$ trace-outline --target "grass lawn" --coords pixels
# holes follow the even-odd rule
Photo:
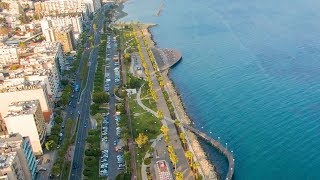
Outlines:
[[[150,138],[148,139],[152,139],[157,138],[155,137],[161,133],[160,131],[161,123],[153,114],[152,114],[142,109],[133,98],[130,98],[130,107],[132,114],[132,125],[133,135],[135,139],[139,134],[139,133],[143,133],[147,135]]]
[[[155,111],[157,111],[157,107],[156,103],[152,97],[150,93],[149,88],[147,84],[146,84],[142,87],[141,92],[141,100],[144,105],[151,109]]]

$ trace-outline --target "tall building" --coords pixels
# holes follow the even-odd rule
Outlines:
[[[36,159],[31,147],[28,137],[23,137],[19,134],[12,134],[8,135],[0,136],[0,179],[17,180],[35,180],[37,171],[37,164]]]
[[[56,41],[62,44],[62,48],[65,53],[70,52],[74,50],[74,38],[73,34],[72,29],[71,27],[65,27],[67,28],[60,29],[56,29],[54,33]]]
[[[90,13],[94,13],[95,12],[101,8],[101,0],[84,0],[84,2],[88,7]]]
[[[41,22],[41,28],[43,35],[44,35],[47,42],[53,42],[55,41],[54,32],[53,28],[52,23],[51,21],[43,20]]]
[[[6,46],[0,46],[0,64],[3,66],[14,64],[20,63],[19,62],[19,58],[18,53],[16,47]]]
[[[83,27],[82,22],[83,24],[82,16],[67,16],[65,17],[45,17],[41,22],[41,28],[44,35],[46,39],[46,41],[51,42],[55,42],[56,40],[54,36],[54,31],[57,29],[62,29],[70,26],[72,29],[74,37],[72,37],[76,40],[78,39],[83,30]]]
[[[29,101],[12,102],[9,106],[9,110],[4,119],[9,135],[11,133],[18,133],[25,137],[29,137],[32,149],[35,155],[42,155],[43,153],[41,146],[45,139],[46,131],[44,117],[38,100],[33,100]]]

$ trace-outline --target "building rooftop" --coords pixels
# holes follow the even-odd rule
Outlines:
[[[34,114],[37,109],[39,102],[38,100],[32,100],[30,101],[23,101],[13,102],[9,104],[9,108],[8,113],[5,117],[11,117],[23,115]]]
[[[21,145],[21,144],[23,141],[23,139],[21,135],[17,133],[15,134],[13,134],[0,136],[0,168],[5,168],[10,166],[14,159],[17,153],[17,150],[20,149]]]
[[[1,154],[0,157],[0,168],[5,168],[10,167],[14,159],[17,154],[17,152],[8,152],[4,154]]]

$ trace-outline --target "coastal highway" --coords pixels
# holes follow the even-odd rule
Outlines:
[[[76,136],[75,147],[74,156],[73,154],[72,163],[70,177],[69,179],[73,180],[77,180],[82,179],[83,162],[83,158],[85,149],[85,140],[87,136],[87,132],[90,125],[89,123],[90,113],[91,95],[93,88],[93,81],[96,68],[98,52],[98,46],[100,42],[100,32],[103,25],[104,19],[104,10],[110,6],[105,6],[101,8],[102,14],[101,12],[96,14],[97,22],[97,28],[94,34],[94,46],[89,56],[89,61],[88,65],[90,65],[88,72],[87,83],[84,87],[79,100],[78,109],[80,113],[79,115],[78,128]]]

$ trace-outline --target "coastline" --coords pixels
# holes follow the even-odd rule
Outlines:
[[[210,179],[214,180],[219,179],[220,175],[218,174],[214,165],[208,158],[199,141],[197,136],[193,133],[189,131],[186,131],[186,135],[188,138],[192,147],[191,147],[195,153],[194,154],[196,159],[199,163],[200,167],[204,174],[204,179]],[[192,120],[189,117],[186,110],[180,95],[178,91],[176,89],[173,82],[168,75],[170,68],[169,69],[162,72],[161,73],[163,77],[163,79],[166,85],[165,84],[165,89],[169,95],[170,100],[172,103],[176,114],[183,123],[188,124],[192,124]],[[151,44],[156,47],[157,45],[153,37],[154,37],[150,29],[155,26],[147,26],[145,31],[144,31],[146,38],[147,36],[147,41],[150,41],[150,45]]]
[[[195,153],[194,154],[196,160],[197,160],[202,171],[205,179],[215,180],[220,179],[220,175],[218,174],[214,165],[208,158],[199,141],[197,136],[193,133],[189,131],[186,131],[186,135],[188,138],[192,147],[191,147]],[[173,82],[168,75],[169,69],[162,72],[161,73],[164,79],[165,85],[166,83],[165,89],[169,95],[170,101],[172,102],[175,112],[181,121],[186,124],[191,124],[192,122],[188,115],[182,100],[179,93],[176,89]],[[151,31],[151,27],[155,27],[159,24],[147,24],[143,23],[143,32],[147,38],[147,40],[151,46],[157,47],[157,44]],[[128,14],[123,11],[124,5],[123,1],[115,10],[119,13],[116,17],[116,21],[128,15]]]

